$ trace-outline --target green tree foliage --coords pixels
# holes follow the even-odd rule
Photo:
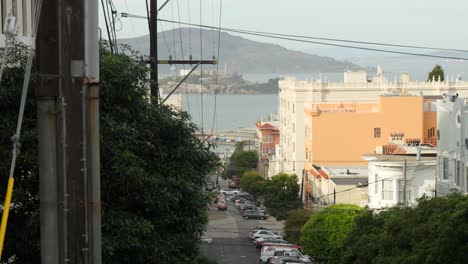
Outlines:
[[[34,96],[31,91],[25,105],[25,113],[21,138],[21,151],[16,163],[15,182],[10,213],[6,235],[2,260],[16,256],[17,263],[37,263],[40,255],[39,232],[39,199],[38,195],[39,189],[39,166],[37,158],[38,153],[36,111],[36,104]],[[8,53],[7,62],[0,88],[0,190],[0,200],[3,205],[12,155],[12,145],[11,138],[15,132],[19,110],[25,63],[25,47],[18,43],[14,43]],[[29,87],[33,87],[33,79]]]
[[[302,203],[300,200],[299,193],[300,187],[298,183],[298,179],[296,175],[289,175],[284,173],[280,173],[280,174],[273,176],[271,180],[267,183],[264,189],[265,201],[265,205],[268,209],[268,212],[278,220],[283,220],[287,218],[287,213],[292,210],[298,208],[302,207]]]
[[[364,209],[356,205],[338,204],[340,205],[333,205],[319,212],[315,213],[305,225],[302,231],[301,244],[304,248],[304,252],[309,255],[318,259],[325,259],[330,263],[336,263],[339,261],[340,251],[348,233],[355,224],[355,217],[364,213]]]
[[[431,80],[435,79],[435,81],[443,81],[445,80],[445,76],[443,68],[439,65],[436,65],[429,74],[428,77],[428,81],[433,81]]]
[[[256,168],[259,158],[257,151],[249,151],[239,150],[239,152],[236,148],[236,150],[231,157],[231,162],[230,166],[232,167],[234,174],[240,176],[244,174],[245,172]]]
[[[240,187],[242,190],[252,194],[252,190],[251,188],[253,184],[254,183],[258,181],[262,181],[263,179],[258,173],[257,171],[253,170],[249,171],[248,171],[243,174],[240,179]]]
[[[103,232],[104,236],[103,251],[107,263],[178,263],[193,259],[197,253],[197,244],[206,223],[206,205],[209,199],[202,191],[201,187],[204,177],[215,169],[219,162],[209,148],[194,136],[196,129],[185,112],[177,112],[165,106],[158,107],[148,102],[146,81],[147,69],[143,60],[135,56],[117,55],[111,54],[104,48],[101,52],[102,143],[102,170]]]
[[[366,213],[356,218],[356,225],[349,234],[343,248],[343,263],[465,263],[468,258],[468,197],[458,194],[453,194],[444,198],[421,198],[416,208],[395,208],[378,214]]]
[[[101,154],[103,263],[188,263],[198,254],[198,243],[207,221],[206,209],[209,198],[201,189],[203,178],[218,166],[218,160],[208,147],[193,135],[196,131],[187,114],[174,111],[167,106],[157,107],[149,103],[147,92],[147,70],[145,61],[130,51],[115,56],[102,47],[100,56],[101,82]],[[21,153],[17,163],[17,175],[13,201],[17,206],[11,210],[5,245],[4,257],[16,256],[18,263],[37,263],[40,254],[39,235],[38,171],[36,109],[34,96],[28,96]],[[16,124],[23,70],[20,64],[12,64],[5,71],[0,92],[1,105],[0,142],[4,147],[0,149],[0,172],[8,171],[11,154],[8,146]],[[2,175],[0,186],[6,186],[6,175]],[[0,195],[3,201],[4,190]]]
[[[256,198],[258,198],[263,195],[263,192],[267,182],[254,170],[250,170],[252,171],[248,171],[243,174],[240,180],[240,187],[242,190],[247,192],[252,195]]]
[[[312,214],[312,212],[308,210],[302,209],[304,208],[298,208],[300,209],[296,209],[289,212],[285,223],[284,229],[285,239],[291,243],[300,244],[300,238],[302,233],[302,229],[305,224],[310,218]]]

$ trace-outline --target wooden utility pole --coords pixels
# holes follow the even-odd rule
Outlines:
[[[43,2],[37,40],[37,54],[38,84],[36,88],[36,95],[38,103],[39,143],[41,222],[41,264],[73,263],[101,263],[99,160],[99,144],[97,100],[98,96],[98,31],[97,2],[92,0],[52,0]]]
[[[407,199],[406,195],[407,183],[406,185],[407,177],[407,161],[405,158],[404,162],[403,171],[403,205],[406,206],[407,204]]]
[[[150,19],[149,23],[150,37],[150,52],[151,84],[151,92],[152,100],[155,104],[159,104],[159,96],[158,73],[158,65],[157,34],[157,15],[158,11],[157,6],[157,0],[150,0]]]

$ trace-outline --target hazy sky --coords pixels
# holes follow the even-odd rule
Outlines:
[[[315,36],[380,42],[399,43],[414,45],[434,46],[448,48],[468,49],[468,0],[389,0],[385,1],[373,0],[282,0],[223,0],[222,21],[222,27],[226,27],[293,34],[299,34]],[[200,0],[171,0],[158,16],[162,18],[178,20],[177,2],[179,4],[181,21],[189,21],[189,8],[190,4],[190,19],[192,23],[200,23]],[[118,38],[125,38],[139,36],[148,34],[148,24],[146,20],[134,18],[122,18],[118,25],[120,29],[117,33]],[[217,26],[218,22],[220,0],[202,0],[203,24],[213,25]],[[145,0],[113,0],[118,11],[139,15],[146,15]],[[316,45],[255,38],[244,36],[248,38],[270,42],[277,43],[292,49],[313,50],[321,47]],[[163,29],[172,29],[172,25],[164,23]],[[100,22],[101,28],[106,28],[102,16]],[[157,4],[161,5],[165,1],[159,0]]]

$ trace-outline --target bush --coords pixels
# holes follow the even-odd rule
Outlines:
[[[468,258],[468,197],[460,194],[453,194],[444,198],[421,198],[417,207],[413,208],[394,208],[378,214],[366,213],[356,218],[356,223],[345,242],[343,246],[343,263],[369,263],[374,262],[387,263],[465,263]]]
[[[355,224],[355,217],[364,213],[364,209],[356,205],[338,204],[340,205],[333,205],[323,210],[312,215],[309,221],[305,225],[302,231],[301,244],[304,248],[304,252],[309,255],[318,259],[324,259],[331,263],[335,263],[339,261],[340,252],[342,245],[346,238],[348,233],[353,227]]]
[[[298,244],[300,244],[300,238],[302,233],[302,229],[305,224],[310,218],[312,214],[312,212],[301,208],[302,209],[297,209],[289,212],[286,221],[284,229],[285,237],[285,239],[291,243]]]

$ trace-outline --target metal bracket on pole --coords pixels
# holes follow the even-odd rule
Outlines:
[[[196,65],[195,65],[189,73],[179,82],[176,86],[166,97],[162,102],[161,104],[162,104],[177,90],[182,84],[191,74],[200,64],[200,63]]]

